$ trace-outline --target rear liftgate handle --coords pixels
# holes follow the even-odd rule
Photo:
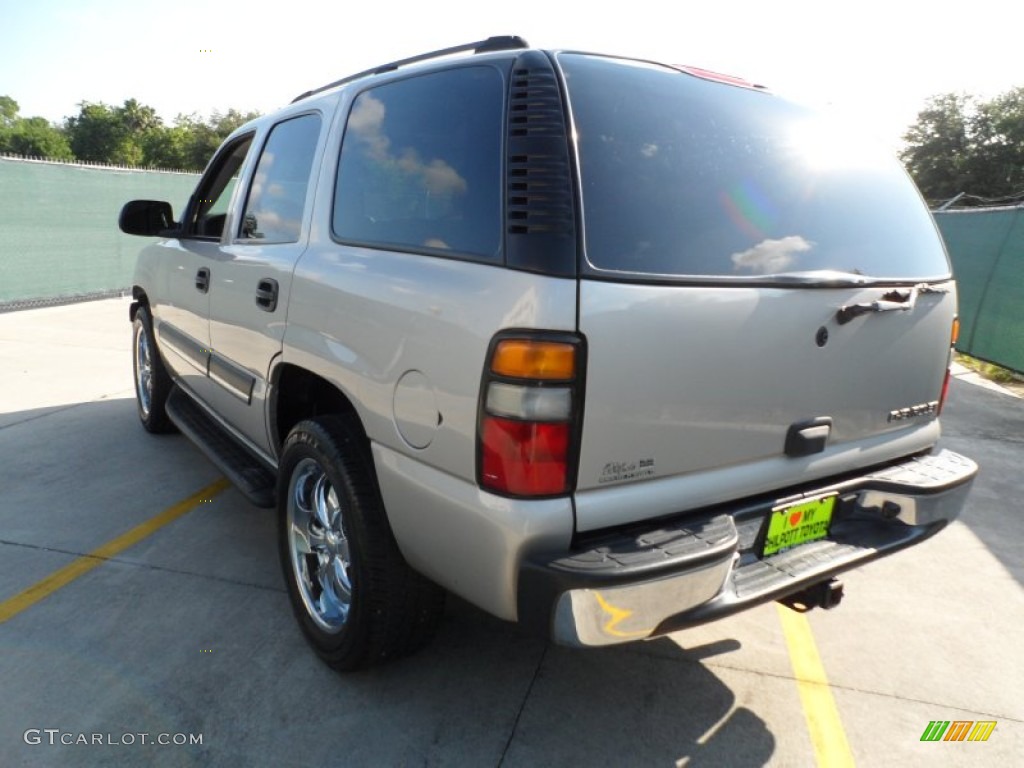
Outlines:
[[[832,417],[818,417],[813,419],[792,424],[787,432],[784,450],[786,455],[793,457],[809,456],[824,451],[831,433],[832,425]]]
[[[845,325],[855,318],[865,314],[892,311],[908,311],[914,308],[919,293],[932,291],[923,291],[921,286],[914,286],[906,291],[892,290],[882,295],[881,299],[868,303],[859,303],[840,307],[836,314],[836,319],[839,325]]]

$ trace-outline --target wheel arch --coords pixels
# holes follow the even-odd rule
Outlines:
[[[280,452],[291,429],[302,420],[328,414],[344,415],[357,430],[356,436],[369,455],[369,441],[361,418],[352,400],[336,385],[318,374],[291,363],[280,363],[273,370],[270,378],[271,390],[268,421],[272,445]]]
[[[132,288],[132,295],[133,301],[129,307],[129,318],[130,322],[134,322],[139,306],[149,306],[149,299],[143,288],[135,284]]]

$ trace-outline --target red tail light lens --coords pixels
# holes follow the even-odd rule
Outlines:
[[[960,322],[958,317],[954,317],[951,330],[951,338],[949,355],[949,359],[940,395],[937,415],[941,415],[941,413],[949,391],[951,379],[951,368],[955,346],[958,340],[960,328]]]
[[[486,486],[506,493],[518,495],[553,495],[568,492],[568,451],[570,440],[570,423],[539,423],[518,421],[485,415],[482,430],[482,480]]]
[[[583,345],[579,339],[569,334],[538,333],[521,335],[505,333],[492,343],[482,385],[478,434],[478,479],[482,488],[504,495],[534,497],[568,494],[572,491],[577,453],[579,410]]]
[[[951,379],[951,370],[947,367],[943,383],[936,415],[941,415],[944,405],[948,395]]]

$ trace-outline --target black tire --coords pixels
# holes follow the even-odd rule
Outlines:
[[[410,568],[402,556],[389,526],[370,457],[357,422],[341,416],[323,416],[297,423],[286,440],[281,460],[278,496],[280,556],[292,608],[308,641],[326,663],[338,671],[355,671],[414,652],[431,642],[445,604],[443,590]]]
[[[168,418],[165,407],[173,382],[163,363],[156,345],[149,308],[145,305],[141,305],[137,308],[133,324],[133,376],[135,387],[137,408],[140,420],[144,428],[151,433],[166,433],[175,431],[175,427]]]

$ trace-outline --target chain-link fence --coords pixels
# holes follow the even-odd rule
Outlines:
[[[961,330],[958,351],[1024,373],[1024,207],[935,212],[935,217],[947,245],[958,284]]]
[[[109,295],[130,286],[135,258],[145,239],[121,234],[116,223],[122,205],[130,199],[151,199],[171,201],[177,215],[184,206],[197,181],[197,174],[35,161],[22,158],[0,157],[0,309],[51,303],[73,297]]]

